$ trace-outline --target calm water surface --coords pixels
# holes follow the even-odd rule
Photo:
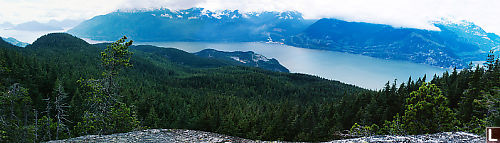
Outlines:
[[[346,83],[351,84],[370,89],[381,89],[387,81],[392,81],[397,79],[398,83],[405,82],[410,76],[414,77],[422,77],[425,73],[429,78],[436,74],[440,74],[446,70],[441,68],[431,66],[422,64],[418,64],[404,61],[388,60],[379,59],[366,56],[358,55],[329,51],[300,48],[284,45],[254,42],[218,43],[196,42],[137,42],[136,44],[145,44],[163,47],[171,47],[180,49],[189,52],[197,52],[207,48],[225,51],[253,51],[269,58],[275,58],[283,65],[289,69],[292,73],[304,73],[318,76],[329,79],[336,80]]]

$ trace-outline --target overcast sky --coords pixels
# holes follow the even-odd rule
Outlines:
[[[452,17],[456,19],[463,19],[471,21],[482,27],[488,32],[500,33],[500,0],[0,0],[0,24],[7,21],[15,24],[33,20],[44,22],[54,19],[56,20],[71,19],[88,19],[94,16],[108,13],[120,9],[143,8],[156,8],[163,7],[173,9],[181,9],[193,7],[201,7],[213,10],[224,9],[238,9],[244,11],[268,11],[272,10],[277,11],[294,10],[303,13],[304,17],[309,19],[318,18],[337,18],[350,21],[357,21],[387,24],[397,27],[408,27],[428,29],[437,29],[428,22],[443,17]]]

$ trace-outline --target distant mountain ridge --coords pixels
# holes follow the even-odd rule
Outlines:
[[[61,31],[65,29],[73,27],[79,24],[82,20],[65,19],[63,20],[54,20],[54,19],[47,22],[30,21],[22,23],[17,24],[13,24],[9,22],[0,23],[0,28],[3,29],[9,30],[30,31]]]
[[[6,39],[0,38],[0,47],[5,47],[11,49],[15,49],[20,48],[18,46],[14,45],[13,44],[6,41],[4,40]]]
[[[60,27],[54,26],[50,24],[46,23],[42,23],[35,21],[31,21],[27,22],[19,24],[16,25],[9,29],[15,30],[28,31],[51,31],[64,30]]]
[[[463,25],[459,25],[452,23],[435,23],[435,25],[443,31],[433,31],[410,28],[395,28],[389,25],[367,23],[361,22],[351,22],[335,19],[321,19],[307,28],[301,33],[291,37],[287,40],[286,44],[299,47],[328,50],[366,55],[384,59],[390,59],[403,60],[443,67],[457,67],[462,68],[467,66],[468,62],[481,59],[489,50],[498,46],[499,41],[495,39],[495,34],[485,32],[480,27],[470,23]]]
[[[16,39],[11,37],[7,38],[0,37],[0,38],[9,43],[16,46],[23,47],[25,47],[30,44],[23,42],[19,41]]]
[[[301,13],[292,11],[282,12],[253,12],[245,13],[235,10],[212,11],[202,8],[193,8],[181,10],[173,10],[162,8],[163,9],[145,10],[120,10],[104,15],[97,16],[89,20],[83,22],[69,31],[68,32],[80,37],[88,38],[96,40],[111,40],[122,35],[126,35],[138,41],[238,41],[264,41],[270,37],[273,39],[283,39],[288,36],[298,33],[307,27],[307,21],[303,19]]]
[[[8,22],[4,22],[0,24],[0,28],[4,29],[13,27],[14,25],[12,23]]]
[[[500,45],[500,37],[494,33],[489,33],[484,30],[479,26],[470,21],[462,20],[452,20],[443,18],[439,21],[434,21],[434,25],[440,29],[442,33],[452,34],[456,35],[458,41],[464,42],[478,46],[481,52],[487,52],[492,49],[497,49]]]

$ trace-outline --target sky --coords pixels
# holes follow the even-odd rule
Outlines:
[[[442,17],[471,21],[480,26],[488,32],[500,33],[500,0],[0,0],[0,24],[4,22],[8,22],[16,24],[33,20],[41,22],[46,22],[50,20],[62,20],[66,19],[83,20],[91,18],[98,15],[102,15],[120,9],[166,8],[175,9],[182,9],[194,7],[201,7],[212,10],[231,9],[237,9],[243,11],[283,11],[292,10],[301,12],[306,19],[329,18],[336,18],[349,21],[366,22],[383,24],[387,24],[397,27],[406,27],[436,30],[438,29],[429,23]]]

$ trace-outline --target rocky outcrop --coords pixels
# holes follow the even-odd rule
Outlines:
[[[442,133],[431,134],[423,135],[414,135],[396,136],[388,135],[374,136],[358,138],[349,139],[341,140],[337,140],[329,142],[327,143],[342,143],[363,142],[385,142],[389,143],[396,142],[414,142],[437,143],[451,143],[449,142],[458,143],[481,143],[485,142],[485,138],[480,136],[469,133],[461,132],[444,132]]]
[[[149,129],[151,130],[136,131],[132,132],[98,136],[99,135],[90,135],[74,138],[63,140],[51,141],[48,143],[55,143],[78,142],[117,142],[121,143],[132,142],[162,142],[166,143],[189,142],[254,142],[254,141],[246,139],[213,133],[201,131],[188,130],[180,129]]]
[[[206,143],[219,142],[256,143],[277,142],[281,141],[257,141],[213,133],[201,131],[178,129],[151,129],[149,130],[137,131],[126,133],[120,133],[116,134],[99,136],[97,135],[88,135],[64,140],[50,141],[48,142],[53,143],[80,142],[147,142],[151,143],[162,142],[174,143],[201,142]],[[485,138],[477,135],[463,132],[446,132],[442,133],[422,135],[417,135],[395,136],[387,135],[366,137],[331,141],[325,143],[341,143],[364,142],[421,142],[432,143],[451,142],[455,143],[468,142],[466,143],[475,142],[480,143],[485,142]]]

